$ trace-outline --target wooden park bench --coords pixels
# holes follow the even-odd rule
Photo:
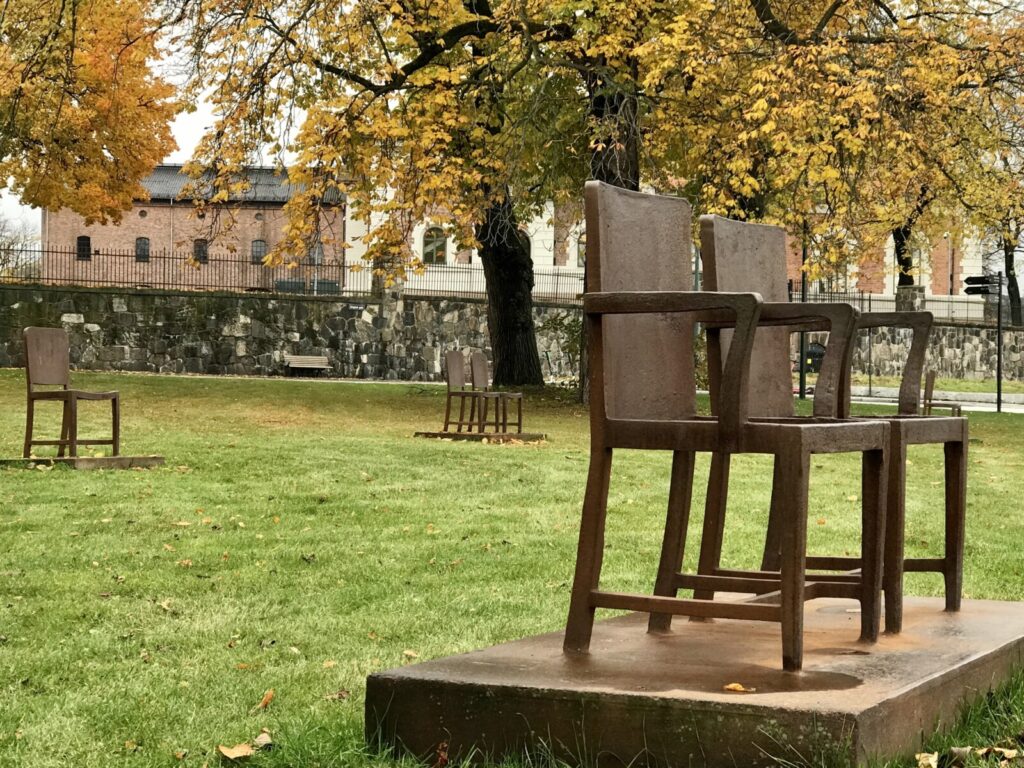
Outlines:
[[[309,370],[319,372],[331,369],[327,356],[319,355],[292,355],[288,353],[284,353],[284,361],[286,369],[293,370]]]

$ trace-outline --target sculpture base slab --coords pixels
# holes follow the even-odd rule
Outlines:
[[[421,437],[461,441],[470,441],[495,443],[520,442],[538,442],[546,439],[546,434],[540,433],[515,433],[511,432],[505,433],[451,432],[442,431],[434,432],[419,431],[414,433],[414,437]]]
[[[729,620],[697,622],[677,617],[669,634],[647,634],[647,614],[630,614],[596,623],[589,655],[563,655],[561,632],[535,636],[478,651],[373,674],[366,683],[366,735],[371,744],[399,749],[440,764],[439,756],[480,760],[545,750],[574,765],[767,766],[782,762],[818,764],[818,756],[862,765],[870,759],[914,753],[933,730],[951,725],[961,706],[1005,680],[1024,658],[1024,603],[965,601],[960,613],[945,613],[940,599],[907,598],[902,635],[885,635],[875,644],[858,643],[858,604],[843,600],[815,600],[806,605],[804,671],[797,673],[782,672],[779,625]],[[736,693],[724,689],[733,682],[753,691]]]
[[[24,468],[33,469],[39,467],[66,466],[72,469],[87,470],[120,469],[152,468],[164,465],[165,461],[163,456],[152,455],[148,456],[124,456],[92,457],[84,456],[74,457],[18,458],[0,459],[0,469],[7,468]]]

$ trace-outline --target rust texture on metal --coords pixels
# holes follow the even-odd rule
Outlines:
[[[66,453],[71,457],[78,457],[78,446],[111,445],[114,457],[120,454],[120,401],[118,392],[89,392],[71,388],[70,374],[69,341],[66,331],[59,328],[28,327],[24,331],[26,359],[27,405],[23,457],[29,458],[35,445],[57,446],[59,458]],[[78,434],[78,405],[80,401],[107,401],[111,402],[112,435],[110,439],[79,439]],[[60,440],[34,440],[34,424],[35,404],[41,402],[50,401],[62,403],[62,418]],[[39,389],[39,387],[60,387],[57,389]]]
[[[591,451],[574,580],[563,648],[567,654],[587,654],[597,607],[649,612],[649,632],[667,632],[675,615],[772,621],[781,623],[783,668],[796,671],[802,667],[804,601],[816,596],[844,596],[860,601],[860,639],[874,642],[878,637],[889,432],[886,422],[854,422],[838,419],[840,373],[850,356],[849,346],[834,345],[823,371],[832,381],[815,402],[816,419],[797,419],[778,405],[763,413],[774,380],[750,373],[761,318],[767,325],[829,327],[836,337],[850,340],[857,316],[856,309],[840,305],[794,307],[776,302],[765,303],[759,291],[694,292],[690,253],[692,209],[684,199],[633,192],[591,181],[585,191],[588,273],[584,308],[589,325]],[[673,451],[668,507],[661,555],[652,595],[612,593],[599,586],[613,451],[618,447]],[[693,487],[695,453],[711,452],[714,466],[709,487],[708,509],[724,511],[730,453],[772,453],[776,458],[776,489],[771,508],[780,525],[780,567],[739,574],[719,567],[724,514],[706,515],[698,573],[681,574]],[[810,457],[816,452],[862,453],[862,541],[855,574],[812,575],[807,572],[806,551]],[[696,414],[693,332],[695,322],[707,323],[714,348],[714,410],[711,418]],[[752,594],[746,603],[715,599],[716,591]],[[680,588],[693,589],[693,598],[678,598]],[[788,373],[788,352],[776,363]],[[727,345],[720,337],[728,326]]]
[[[939,572],[944,578],[947,610],[957,611],[961,602],[966,494],[968,428],[966,418],[930,415],[935,372],[926,379],[925,415],[918,415],[918,399],[932,317],[929,312],[863,313],[856,317],[856,330],[891,327],[908,329],[913,335],[901,382],[898,412],[895,416],[871,416],[866,420],[888,422],[890,438],[884,540],[883,590],[885,597],[885,630],[892,633],[900,632],[902,623],[903,574],[906,570]],[[710,289],[758,291],[767,296],[785,296],[785,232],[780,228],[708,216],[701,218],[701,252],[705,270],[705,286]],[[942,557],[906,559],[904,551],[906,503],[907,446],[919,444],[940,444],[944,446],[945,496],[945,539]],[[849,416],[852,339],[852,329],[844,323],[839,337],[834,320],[825,358],[815,391],[814,414]],[[785,329],[783,339],[760,330],[753,344],[759,377],[770,376],[764,369],[771,367],[775,378],[763,382],[773,395],[753,399],[770,416],[792,408],[792,398],[782,405],[782,389],[792,387],[788,362],[788,333],[807,328],[802,325]],[[789,525],[775,501],[790,488],[777,461],[773,487],[773,500],[762,567],[770,570],[780,568],[783,538]],[[724,522],[727,484],[718,476],[728,473],[728,456],[714,456],[712,463],[713,491],[709,493],[706,519],[719,539]],[[857,567],[857,559],[809,558],[809,562],[829,562],[828,567]],[[719,335],[724,337],[727,332],[709,329],[709,362],[714,360]],[[709,552],[702,544],[702,560],[715,565],[721,541],[714,541]],[[832,305],[790,305],[794,311],[816,315]],[[718,383],[712,363],[711,386],[713,395]],[[825,397],[829,400],[819,408],[819,399]]]

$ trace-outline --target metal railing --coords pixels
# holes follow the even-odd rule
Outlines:
[[[270,267],[238,253],[210,253],[201,261],[183,253],[155,252],[140,254],[130,251],[105,251],[79,252],[73,249],[0,250],[0,284],[32,284],[85,287],[117,287],[127,289],[157,289],[178,292],[207,291],[311,296],[368,298],[388,289],[425,297],[485,299],[487,294],[483,268],[478,264],[430,265],[420,273],[408,272],[404,278],[387,286],[365,261],[347,265],[343,257],[324,256],[317,260],[307,259],[297,263]],[[533,297],[539,303],[579,305],[583,290],[583,269],[575,267],[537,266],[534,271]]]
[[[922,299],[921,309],[932,313],[937,321],[983,324],[995,323],[995,306],[986,301],[985,297],[936,295],[925,294]],[[807,290],[807,302],[843,302],[851,304],[864,312],[892,312],[897,310],[897,300],[894,294],[876,294],[854,291],[831,291]],[[797,302],[801,301],[801,294],[797,286],[791,292],[791,301]]]

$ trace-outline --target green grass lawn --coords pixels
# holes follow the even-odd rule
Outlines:
[[[124,453],[166,455],[166,468],[143,471],[8,470],[0,472],[0,767],[219,766],[216,747],[249,741],[267,727],[276,745],[247,764],[276,768],[390,764],[385,757],[366,754],[362,740],[364,680],[370,672],[560,628],[565,620],[587,462],[587,420],[584,408],[552,393],[527,399],[526,426],[550,435],[544,444],[503,446],[413,439],[413,430],[440,428],[444,389],[434,386],[79,374],[74,379],[82,388],[122,391]],[[1024,599],[1020,543],[1024,538],[1024,517],[1019,514],[1024,416],[972,414],[966,597]],[[666,502],[669,456],[651,452],[617,452],[611,495],[605,582],[612,587],[648,591],[653,581]],[[841,553],[858,547],[859,483],[852,458],[816,458],[812,475],[812,550]],[[754,565],[766,515],[771,463],[763,456],[736,460],[725,558],[740,566]],[[925,447],[911,452],[908,547],[913,555],[934,552],[941,539],[941,451]],[[1005,697],[990,700],[954,738],[1007,738],[1024,728],[1019,682]],[[0,370],[0,456],[19,455],[24,415],[23,373]],[[909,579],[910,593],[941,594],[939,578],[920,574]],[[108,429],[101,405],[83,419],[83,431]],[[57,430],[56,407],[38,424]],[[256,706],[271,688],[274,698],[264,710]]]

